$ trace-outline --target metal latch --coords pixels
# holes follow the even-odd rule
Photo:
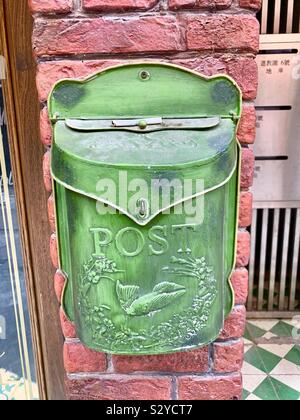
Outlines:
[[[200,130],[213,128],[219,125],[221,121],[221,117],[217,116],[211,117],[181,118],[167,118],[157,117],[126,119],[118,119],[114,120],[104,119],[94,119],[90,120],[84,119],[67,119],[65,122],[68,127],[74,130],[81,131],[98,131],[121,130],[137,132],[150,132],[164,130]]]
[[[122,120],[113,120],[112,122],[112,126],[121,128],[124,127],[138,127],[141,129],[145,129],[150,125],[162,125],[163,121],[163,119],[159,117],[159,118],[136,119],[128,120],[130,119]]]

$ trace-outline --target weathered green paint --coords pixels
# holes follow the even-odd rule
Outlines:
[[[233,296],[229,280],[235,260],[240,158],[240,151],[236,138],[236,131],[241,111],[241,94],[234,82],[224,75],[208,79],[182,68],[154,63],[143,63],[112,68],[83,81],[63,80],[56,85],[49,99],[49,107],[54,133],[54,142],[52,150],[52,172],[54,180],[61,268],[68,278],[64,296],[64,307],[67,315],[76,325],[79,338],[90,348],[116,354],[159,354],[186,350],[205,345],[217,337],[232,306]],[[123,196],[110,197],[102,186],[105,179],[109,179],[115,186],[130,185],[126,195],[132,205],[125,205]],[[166,200],[166,187],[173,182],[170,198]],[[143,180],[142,190],[136,191],[136,179]],[[196,215],[190,212],[197,209]]]

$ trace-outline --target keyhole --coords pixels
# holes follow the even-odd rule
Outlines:
[[[148,204],[146,199],[141,199],[138,201],[139,213],[140,218],[146,218],[148,213]]]

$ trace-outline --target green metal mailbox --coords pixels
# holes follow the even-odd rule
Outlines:
[[[161,354],[193,349],[207,344],[217,338],[232,307],[233,295],[230,280],[235,261],[239,185],[240,149],[235,136],[241,112],[241,93],[236,84],[226,76],[206,78],[194,72],[176,66],[154,63],[140,63],[110,68],[83,81],[62,79],[54,88],[49,99],[49,110],[53,128],[54,139],[51,162],[54,185],[61,270],[65,273],[67,280],[63,302],[66,315],[75,323],[79,337],[89,348],[114,354]]]

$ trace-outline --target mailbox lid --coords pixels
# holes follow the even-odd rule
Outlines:
[[[103,202],[119,210],[141,225],[145,225],[153,219],[157,214],[166,209],[163,204],[158,208],[149,207],[146,218],[141,219],[135,209],[125,208],[120,201],[120,194],[110,197],[98,183],[109,178],[117,187],[125,177],[128,183],[137,179],[143,179],[147,188],[160,200],[164,189],[153,188],[153,183],[165,180],[171,182],[175,180],[179,181],[179,185],[175,184],[168,208],[172,207],[178,203],[205,193],[211,189],[215,189],[228,182],[237,167],[238,161],[238,153],[235,135],[236,126],[231,119],[222,119],[215,117],[211,119],[201,119],[205,128],[179,129],[166,129],[150,131],[146,133],[129,131],[123,128],[115,130],[95,130],[95,121],[85,121],[85,130],[78,129],[78,121],[57,121],[54,129],[55,143],[52,149],[52,174],[55,180],[69,189]],[[191,180],[191,187],[185,192],[181,190],[184,180]],[[91,130],[86,129],[90,124]]]
[[[63,153],[76,160],[97,165],[122,167],[127,168],[134,167],[147,168],[151,167],[161,168],[165,167],[203,165],[217,158],[225,152],[235,138],[235,126],[231,119],[221,119],[217,117],[207,118],[182,120],[182,127],[173,129],[158,128],[150,129],[145,133],[141,131],[134,131],[125,127],[121,127],[117,129],[106,129],[94,130],[95,125],[101,121],[85,120],[76,120],[58,121],[54,128],[55,146]],[[194,124],[193,128],[185,128],[189,124]],[[142,121],[148,121],[145,117]],[[197,128],[197,124],[203,127]],[[84,125],[84,129],[80,128]]]
[[[205,179],[204,191],[199,192],[195,187],[190,195],[202,194],[225,183],[233,173],[238,162],[238,154],[236,142],[236,132],[242,108],[242,96],[239,87],[230,77],[222,75],[207,78],[195,72],[179,66],[154,62],[143,62],[111,67],[83,80],[64,79],[55,85],[49,99],[49,113],[54,129],[54,144],[52,150],[52,173],[55,180],[68,188],[105,202],[97,190],[97,181],[109,174],[118,185],[120,171],[127,170],[129,178],[134,179],[141,176],[150,185],[153,178],[180,179]],[[131,212],[124,212],[123,206],[115,200],[109,199],[106,203],[120,210],[141,225],[145,225],[159,213],[150,209],[148,217],[141,221]],[[128,126],[128,121],[144,121],[150,119],[159,119],[163,122],[155,127]],[[171,202],[172,207],[176,202],[175,197]],[[184,196],[184,200],[192,197]]]
[[[131,63],[106,69],[83,80],[75,79],[65,79],[58,82],[54,87],[49,98],[48,108],[51,121],[63,120],[73,118],[85,119],[102,118],[132,118],[138,116],[182,118],[218,116],[228,118],[237,115],[236,124],[241,113],[242,105],[242,97],[240,89],[234,80],[224,75],[219,75],[207,78],[193,71],[178,66],[156,62],[143,62],[141,63]]]

